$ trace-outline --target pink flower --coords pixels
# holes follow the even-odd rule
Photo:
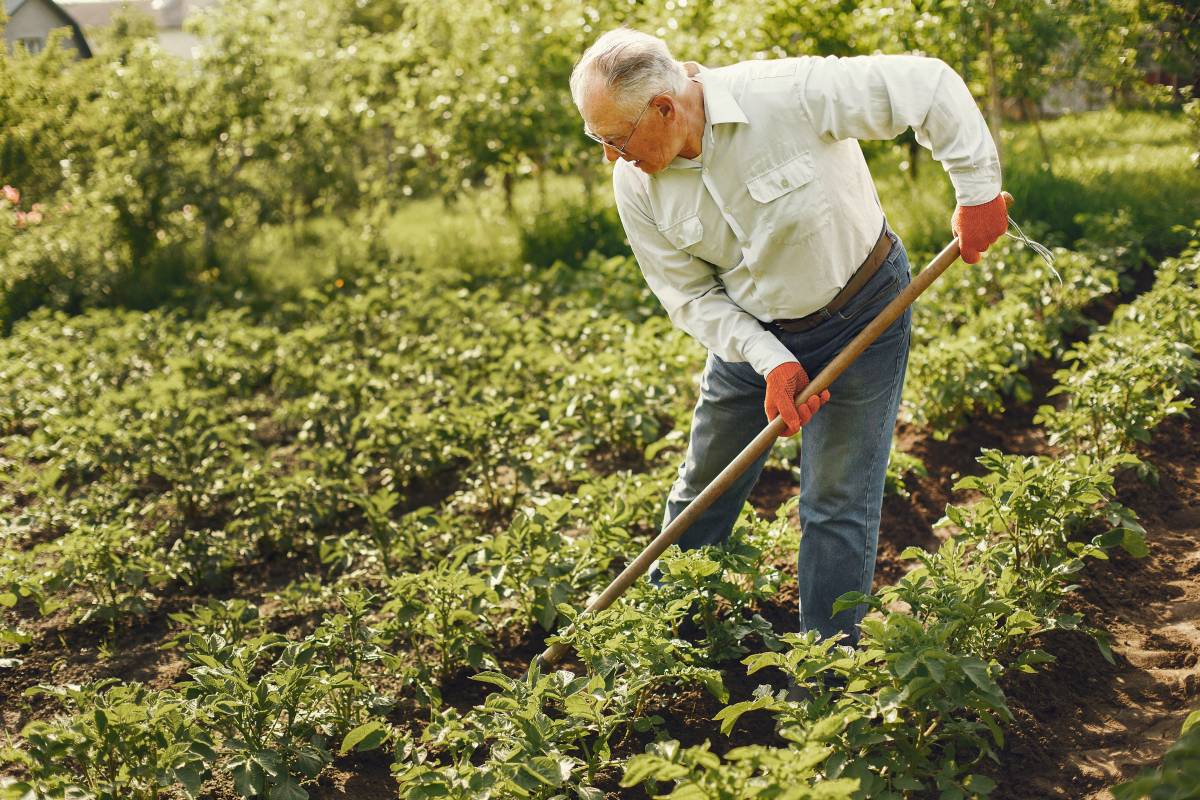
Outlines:
[[[1,191],[2,191],[4,198],[11,204],[15,206],[19,203],[20,197],[19,191],[15,188],[9,185],[4,185]]]
[[[32,211],[40,213],[44,211],[44,205],[41,203],[33,203],[31,209]]]
[[[26,225],[26,213],[22,211],[16,211],[16,227],[20,228],[24,228]]]
[[[41,212],[37,210],[32,210],[27,214],[26,218],[30,224],[37,224],[43,221],[43,216]]]

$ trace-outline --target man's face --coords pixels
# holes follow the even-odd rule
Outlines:
[[[611,162],[623,158],[648,174],[653,174],[665,168],[678,154],[682,146],[678,122],[679,116],[674,97],[666,93],[653,96],[639,116],[622,115],[614,105],[606,90],[598,89],[585,106],[583,115],[587,129],[610,142],[601,145],[607,160]]]

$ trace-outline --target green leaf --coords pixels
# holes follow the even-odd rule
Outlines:
[[[833,604],[832,611],[834,614],[865,604],[873,608],[879,607],[879,603],[878,599],[858,591],[852,591],[844,594],[837,598]]]
[[[510,691],[515,687],[516,683],[510,678],[500,673],[492,672],[485,672],[470,676],[472,680],[493,684],[506,692]]]
[[[994,689],[994,685],[990,677],[987,665],[978,659],[969,658],[962,661],[961,666],[964,673],[978,689],[989,692]]]
[[[681,764],[674,764],[658,756],[645,754],[635,756],[626,763],[623,776],[620,785],[627,788],[637,786],[648,780],[668,781],[686,776],[689,772],[688,768]]]
[[[1115,661],[1112,652],[1108,639],[1108,634],[1102,631],[1093,631],[1092,635],[1102,655],[1109,664],[1115,665]]]
[[[969,790],[974,793],[986,795],[994,790],[997,785],[995,781],[981,774],[971,774],[964,782],[964,786]]]
[[[230,763],[236,791],[243,797],[252,797],[262,794],[264,787],[264,774],[262,766],[252,757],[248,757],[242,760]]]
[[[570,776],[573,762],[568,758],[558,759],[546,756],[538,756],[521,765],[520,773],[532,778],[540,784],[550,787],[556,787],[562,785]]]
[[[1121,543],[1122,548],[1130,555],[1136,558],[1146,558],[1149,554],[1149,550],[1142,532],[1134,530],[1128,528],[1124,528]]]
[[[307,791],[300,787],[298,783],[290,776],[286,776],[284,780],[271,789],[269,796],[269,800],[308,800],[309,795]]]
[[[729,696],[728,690],[724,684],[722,673],[715,671],[704,672],[701,676],[701,680],[708,692],[717,700],[724,704],[728,702]]]
[[[364,751],[375,749],[387,739],[389,732],[387,726],[378,720],[374,720],[359,726],[347,733],[341,745],[340,752],[344,754],[353,749]]]

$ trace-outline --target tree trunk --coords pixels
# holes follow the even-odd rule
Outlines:
[[[506,213],[511,217],[514,213],[514,177],[510,168],[503,173],[502,185],[505,199],[505,207]]]
[[[1040,112],[1036,104],[1032,102],[1029,98],[1024,98],[1023,101],[1026,110],[1026,114],[1033,123],[1042,153],[1045,169],[1053,176],[1053,171],[1051,154],[1040,124]]]
[[[544,215],[548,210],[548,193],[546,183],[546,171],[541,159],[535,160],[535,170],[537,178],[538,191],[539,195],[539,212]]]
[[[988,73],[989,92],[988,115],[988,122],[996,147],[998,157],[1003,164],[1002,144],[1000,135],[1001,125],[999,82],[997,73],[992,33],[992,22],[990,15],[984,14],[983,25],[984,46]]]

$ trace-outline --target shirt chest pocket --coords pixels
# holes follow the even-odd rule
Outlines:
[[[706,236],[705,226],[699,213],[694,213],[674,222],[659,224],[659,231],[668,242],[677,249],[688,253],[710,263],[719,272],[723,269],[724,253],[719,230],[715,228]]]
[[[773,243],[799,243],[809,238],[829,222],[831,214],[829,202],[816,175],[811,152],[806,151],[786,156],[762,169],[746,181],[746,189],[752,201],[752,209],[758,231],[768,236]]]

